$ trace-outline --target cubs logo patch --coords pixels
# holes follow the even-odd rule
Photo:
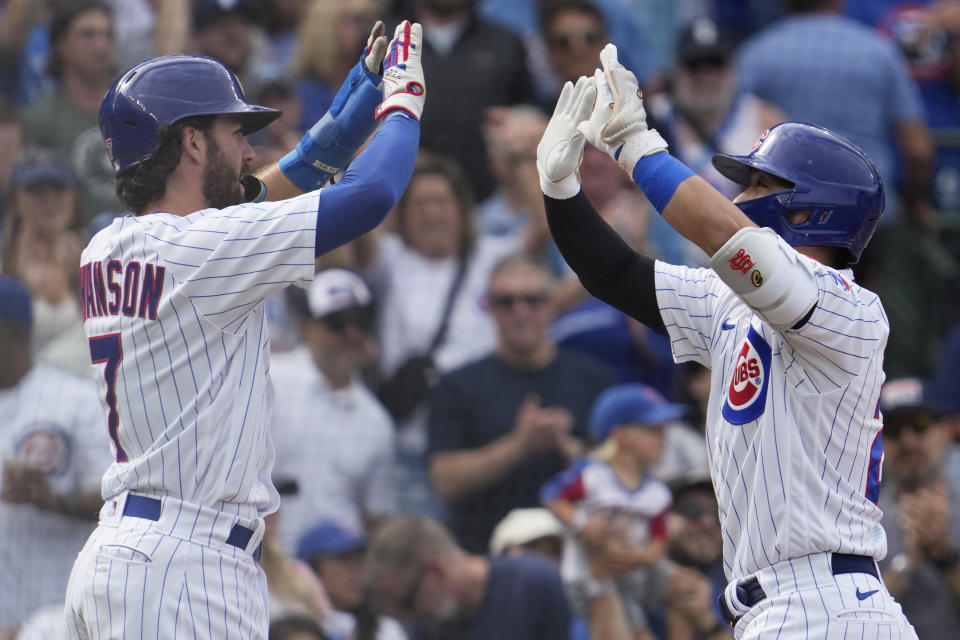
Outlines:
[[[17,445],[17,457],[30,467],[35,468],[50,477],[56,477],[65,473],[69,465],[71,453],[70,440],[63,428],[56,425],[43,423],[34,425],[30,427]]]
[[[726,400],[722,408],[722,417],[732,424],[743,424],[755,420],[763,413],[769,381],[771,358],[771,348],[758,331],[751,326],[736,359]]]

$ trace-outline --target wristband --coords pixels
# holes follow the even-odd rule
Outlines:
[[[541,189],[544,195],[557,200],[565,200],[575,196],[582,190],[577,172],[575,171],[566,177],[556,182],[551,181],[540,173],[540,183]]]
[[[666,152],[659,152],[640,158],[636,163],[633,170],[633,178],[636,184],[640,187],[657,211],[661,213],[671,199],[681,183],[696,174],[678,160]]]
[[[361,62],[353,69],[325,115],[306,133],[296,148],[279,160],[278,167],[290,181],[303,191],[311,191],[322,186],[344,166],[377,126],[377,121],[373,116],[374,110],[382,99],[381,89],[370,79],[371,75]]]

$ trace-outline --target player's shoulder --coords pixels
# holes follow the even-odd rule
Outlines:
[[[820,304],[829,309],[838,308],[856,312],[861,315],[885,316],[880,298],[878,294],[855,281],[853,272],[850,268],[840,269],[833,268],[811,259],[810,263],[819,288],[821,292]]]
[[[707,267],[691,266],[669,263],[662,260],[656,260],[654,266],[655,282],[658,290],[676,288],[709,287],[718,287],[723,284],[713,269]]]

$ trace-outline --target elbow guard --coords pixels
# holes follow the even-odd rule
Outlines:
[[[791,248],[769,228],[745,227],[733,235],[711,258],[712,267],[723,282],[727,284],[742,300],[773,326],[777,328],[790,328],[807,315],[818,301],[819,289],[812,269],[795,250]]]
[[[382,99],[382,91],[372,78],[380,78],[365,71],[362,61],[354,67],[335,98],[329,110],[304,136],[297,147],[279,161],[278,166],[287,178],[303,191],[311,191],[323,186],[328,180],[344,167],[377,126],[378,122],[374,117],[374,111]]]

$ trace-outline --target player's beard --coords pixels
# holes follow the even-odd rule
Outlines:
[[[240,181],[240,176],[245,175],[250,171],[245,162],[238,176],[224,156],[212,135],[207,135],[207,160],[202,179],[202,191],[209,207],[220,209],[246,202],[244,189]]]

